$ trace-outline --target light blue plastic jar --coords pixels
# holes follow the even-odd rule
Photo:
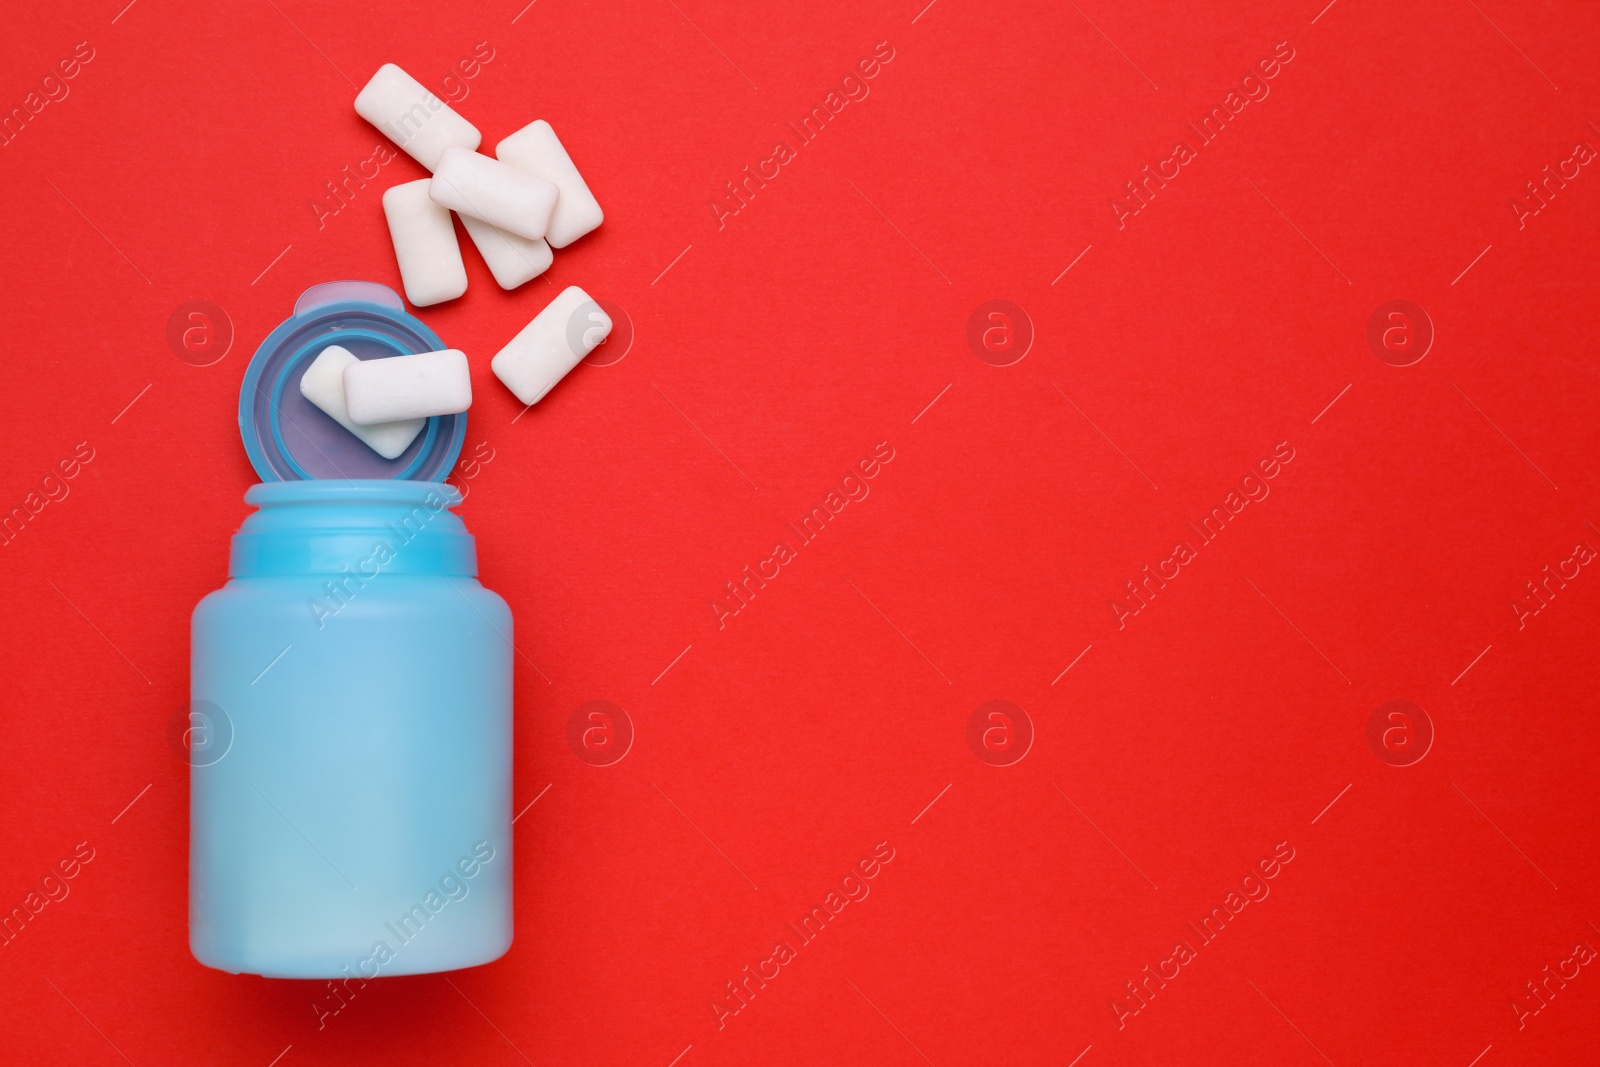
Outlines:
[[[449,970],[489,962],[507,951],[512,937],[512,617],[503,599],[478,584],[474,540],[452,508],[461,497],[442,481],[459,452],[465,416],[437,418],[407,453],[390,462],[375,455],[314,408],[292,406],[300,376],[322,347],[339,342],[364,359],[444,347],[388,290],[368,283],[337,283],[306,293],[292,318],[262,344],[246,376],[240,423],[251,458],[264,479],[244,496],[256,508],[233,538],[228,583],[198,604],[192,622],[191,786],[190,946],[198,961],[221,970],[291,978],[362,978]],[[317,473],[340,458],[369,476],[344,478]]]

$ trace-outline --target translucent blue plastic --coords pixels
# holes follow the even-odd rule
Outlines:
[[[394,478],[421,481],[446,480],[464,443],[467,415],[463,413],[430,418],[425,429],[401,455],[386,460],[309,402],[298,390],[303,374],[325,347],[338,344],[363,360],[438,350],[447,347],[428,326],[406,312],[398,295],[382,284],[359,281],[337,281],[313,286],[298,298],[293,314],[264,339],[247,367],[240,393],[239,426],[247,455],[262,480]]]
[[[206,722],[206,743],[191,748],[190,945],[199,962],[227,971],[296,978],[362,978],[449,970],[488,962],[505,953],[512,939],[512,616],[503,600],[477,583],[474,540],[450,508],[460,496],[445,484],[401,480],[304,480],[257,484],[244,498],[256,507],[233,539],[229,582],[197,605],[192,622],[192,715]]]

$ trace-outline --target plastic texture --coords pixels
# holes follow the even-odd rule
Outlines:
[[[248,366],[241,390],[239,416],[241,435],[250,461],[263,481],[322,479],[396,479],[441,482],[447,478],[460,453],[466,434],[466,413],[434,417],[406,450],[393,459],[383,458],[300,394],[300,377],[326,346],[340,345],[363,360],[440,350],[447,347],[430,328],[406,312],[399,296],[382,284],[347,280],[315,286],[299,297],[293,314],[263,341]]]
[[[488,962],[506,951],[512,939],[512,617],[503,600],[477,583],[473,539],[451,508],[460,495],[444,484],[395,480],[319,480],[257,484],[245,497],[256,508],[234,537],[229,583],[202,599],[192,618],[192,723],[199,716],[213,734],[191,762],[190,945],[198,961],[224,971],[292,978],[361,978],[442,971]]]

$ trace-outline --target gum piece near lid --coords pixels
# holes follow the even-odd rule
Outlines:
[[[338,343],[362,360],[440,350],[447,347],[431,329],[405,311],[401,298],[385,285],[360,281],[341,281],[312,286],[297,300],[294,314],[270,333],[250,360],[240,392],[239,427],[250,462],[263,481],[376,478],[444,482],[461,452],[466,430],[466,413],[431,418],[420,436],[397,458],[385,460],[299,394],[299,378],[326,346]]]

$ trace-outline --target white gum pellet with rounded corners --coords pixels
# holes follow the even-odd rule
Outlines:
[[[602,224],[604,216],[600,206],[549,123],[540,119],[508,136],[496,145],[495,154],[498,159],[518,169],[545,178],[557,186],[560,193],[545,238],[552,248],[563,248]]]
[[[504,289],[514,289],[543,273],[553,263],[553,252],[545,239],[530,240],[508,232],[467,214],[462,214],[460,219],[496,281]]]
[[[461,350],[450,349],[354,362],[343,367],[343,390],[349,418],[359,426],[453,414],[466,411],[472,402],[469,363]]]
[[[402,455],[427,423],[420,418],[378,424],[358,424],[350,418],[346,404],[344,374],[347,368],[364,362],[341,346],[334,345],[324,348],[303,374],[299,386],[301,395],[387,460]]]
[[[612,320],[584,290],[574,285],[564,290],[506,345],[491,360],[492,372],[526,405],[534,404],[608,336],[612,328]]]
[[[454,146],[473,151],[481,142],[481,133],[428,89],[395,64],[383,64],[360,91],[355,100],[355,111],[430,171],[434,170],[446,148]]]
[[[462,296],[467,287],[467,277],[449,210],[435,203],[429,196],[429,178],[393,186],[383,194],[382,201],[407,298],[416,306],[429,306]]]
[[[467,149],[453,147],[445,149],[429,185],[429,195],[439,205],[476,218],[530,240],[544,238],[559,194],[558,187],[551,181]]]

